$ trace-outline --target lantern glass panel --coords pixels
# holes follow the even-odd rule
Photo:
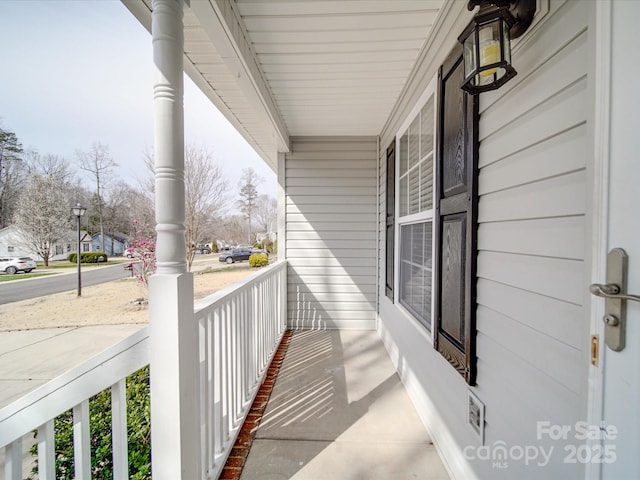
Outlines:
[[[502,26],[503,37],[504,53],[504,60],[509,64],[511,64],[511,59],[510,36],[510,29],[507,24],[503,23]]]
[[[500,34],[500,24],[499,20],[497,20],[488,24],[480,26],[479,32],[480,54],[480,69],[489,65],[497,63],[501,61]],[[484,77],[494,75],[497,69],[493,68],[494,69],[481,70],[479,75]]]
[[[476,31],[472,30],[464,42],[464,63],[465,69],[464,74],[465,78],[469,77],[472,74],[474,74],[477,68],[476,61],[476,37],[475,32]]]

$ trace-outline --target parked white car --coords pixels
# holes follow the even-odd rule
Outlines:
[[[2,271],[12,275],[20,271],[27,273],[31,272],[32,270],[36,269],[36,262],[30,257],[21,257],[11,258],[5,257],[0,259],[0,271]]]

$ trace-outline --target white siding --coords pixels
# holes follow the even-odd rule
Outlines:
[[[589,316],[586,305],[589,278],[590,226],[588,212],[593,144],[589,134],[593,103],[590,93],[589,67],[593,61],[588,31],[590,2],[549,0],[549,12],[536,27],[517,42],[513,60],[519,76],[500,89],[480,96],[479,205],[477,293],[477,386],[471,388],[486,405],[485,446],[504,441],[508,446],[553,445],[536,439],[536,421],[545,421],[569,426],[586,419],[589,330]],[[557,443],[550,464],[543,468],[511,460],[507,469],[492,468],[492,461],[463,461],[462,448],[479,443],[465,423],[467,384],[433,349],[419,325],[389,301],[380,288],[380,328],[386,344],[409,391],[452,472],[463,478],[584,478],[584,465],[563,463],[567,452]],[[389,122],[381,137],[380,159],[384,159],[384,150],[413,105],[405,99],[406,104]],[[407,89],[414,101],[429,81],[433,66],[424,65]],[[379,173],[380,196],[380,232],[384,232],[385,164],[381,161]],[[381,283],[384,279],[384,235],[379,243]],[[454,27],[451,38],[460,32]]]
[[[289,263],[288,281],[289,325],[294,328],[376,328],[376,298],[377,184],[377,139],[370,137],[352,137],[312,138],[293,138],[291,152],[285,156],[287,258]]]

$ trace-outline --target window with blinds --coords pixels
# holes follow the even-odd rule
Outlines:
[[[432,85],[425,93],[426,98],[404,131],[399,132],[397,151],[397,178],[399,235],[398,270],[399,303],[430,331],[432,314],[433,246],[434,191],[433,187],[434,171],[435,102],[433,89]]]

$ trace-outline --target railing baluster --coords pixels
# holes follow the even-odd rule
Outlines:
[[[232,426],[236,425],[239,419],[238,396],[238,386],[239,382],[238,375],[238,368],[239,358],[237,332],[237,312],[236,305],[237,295],[234,295],[233,299],[231,299],[229,307],[231,313],[229,323],[230,337],[232,366],[231,371],[232,409],[233,413],[231,422]]]
[[[229,438],[231,420],[229,395],[230,397],[230,366],[231,356],[229,345],[229,305],[227,301],[224,306],[223,327],[223,331],[222,340],[224,345],[223,350],[224,359],[223,360],[223,375],[224,379],[223,388],[223,397],[224,401],[223,405],[224,409],[224,441],[226,442]]]
[[[89,418],[89,401],[85,400],[73,408],[73,433],[75,478],[78,480],[90,480],[91,476],[91,460]]]
[[[200,470],[206,479],[206,475],[208,462],[208,448],[207,435],[208,429],[206,425],[208,420],[207,375],[208,371],[207,366],[207,339],[206,328],[207,318],[196,319],[198,331],[198,357],[199,379],[198,383],[199,387],[200,401],[200,413],[199,417],[201,420],[199,425],[200,429],[200,445],[201,455],[200,453],[201,465]]]
[[[126,380],[123,379],[111,386],[112,433],[113,480],[126,480],[129,478],[128,469],[128,448],[127,423]]]
[[[214,394],[214,453],[221,453],[223,449],[223,418],[222,399],[223,369],[221,364],[222,356],[222,350],[221,333],[222,329],[221,314],[221,308],[215,308],[213,319],[213,342],[212,349],[210,353],[214,359],[213,372]]]
[[[38,474],[40,480],[55,480],[55,454],[54,421],[53,418],[38,428],[38,440],[37,444],[38,458]]]
[[[5,480],[22,480],[22,439],[19,439],[6,446],[5,451]]]
[[[215,401],[214,369],[215,361],[215,356],[212,352],[214,347],[213,339],[214,339],[212,312],[205,318],[206,351],[206,401],[205,405],[206,411],[206,415],[204,419],[206,434],[206,444],[207,448],[206,452],[207,464],[207,468],[214,464],[215,454],[215,440],[214,433],[216,424],[215,411],[216,406]],[[204,472],[208,471],[205,468]]]

